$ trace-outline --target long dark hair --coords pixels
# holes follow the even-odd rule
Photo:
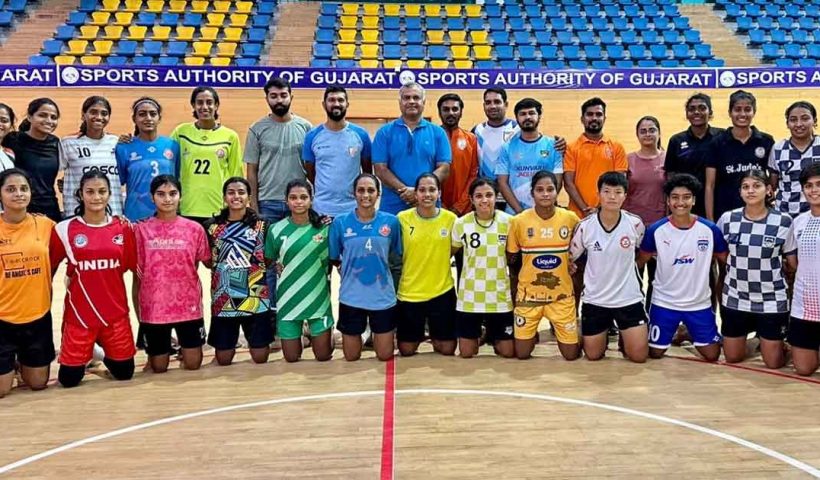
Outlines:
[[[246,207],[246,212],[241,222],[250,228],[254,228],[259,220],[258,213],[249,207]],[[229,220],[229,208],[226,206],[216,215],[205,222],[206,230],[209,225],[217,223],[227,223]],[[252,191],[250,183],[245,178],[236,176],[238,177],[232,177],[225,181],[222,188],[223,197],[226,195],[228,186],[233,183],[240,183],[244,185],[250,195]]]
[[[285,192],[286,199],[293,188],[302,188],[306,189],[311,200],[313,199],[313,193],[312,188],[308,182],[300,179],[296,179],[289,182],[286,186],[286,194]],[[309,223],[315,228],[322,228],[322,218],[313,208],[309,208],[308,213]]]
[[[210,92],[214,100],[215,110],[214,115],[214,119],[217,120],[219,119],[218,109],[220,105],[220,100],[219,96],[217,92],[213,87],[207,86],[199,86],[194,89],[190,97],[190,106],[195,107],[196,97],[200,94],[204,92]],[[193,116],[197,121],[198,119],[195,108],[193,114]]]
[[[110,116],[112,112],[111,103],[104,97],[95,95],[87,98],[83,103],[81,109],[83,115],[85,115],[91,107],[97,104],[102,104],[108,111]],[[84,118],[79,128],[80,136],[87,136],[87,132],[88,128],[87,124]]]
[[[106,174],[99,170],[92,170],[83,174],[80,180],[78,189],[74,192],[75,198],[79,205],[75,208],[74,213],[77,216],[83,216],[85,212],[85,207],[82,195],[82,191],[86,182],[93,179],[100,179],[105,182],[109,190],[109,195],[112,195],[110,180]],[[106,214],[111,215],[112,211],[108,202],[107,201],[105,210]]]
[[[55,101],[49,98],[42,97],[32,100],[27,107],[27,116],[33,116],[43,105],[50,105],[54,107],[59,117],[60,113],[59,107]],[[30,130],[31,124],[27,117],[21,121],[18,130],[21,132],[26,132]]]

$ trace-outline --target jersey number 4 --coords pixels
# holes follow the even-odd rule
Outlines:
[[[209,159],[193,159],[194,169],[194,174],[201,175],[199,174],[207,175],[210,173],[209,171],[211,163]]]

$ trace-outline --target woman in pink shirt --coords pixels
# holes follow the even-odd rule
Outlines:
[[[211,255],[204,229],[195,222],[177,215],[181,194],[180,182],[172,175],[159,175],[151,181],[150,192],[157,211],[155,215],[137,224],[135,228],[137,243],[138,262],[137,281],[138,301],[134,301],[141,326],[141,333],[151,368],[156,373],[166,372],[170,361],[171,331],[175,330],[182,352],[182,365],[185,369],[196,370],[201,366],[203,356],[202,347],[205,341],[205,329],[202,303],[203,293],[197,270],[199,263],[211,264]]]
[[[658,119],[652,116],[643,116],[636,125],[636,133],[640,146],[640,150],[627,154],[629,189],[623,208],[631,213],[639,216],[647,227],[664,217],[666,213],[666,205],[663,190],[663,186],[665,179],[664,165],[666,153],[661,147],[661,131]],[[651,305],[652,288],[656,267],[655,258],[646,263],[646,269],[648,273],[648,285],[645,305]],[[639,275],[642,281],[644,269],[640,268]]]

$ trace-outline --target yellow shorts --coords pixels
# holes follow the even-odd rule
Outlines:
[[[560,343],[569,344],[575,344],[579,342],[578,327],[574,298],[570,297],[548,304],[533,306],[519,306],[514,309],[515,322],[514,329],[514,338],[522,340],[527,340],[535,337],[541,320],[545,318],[550,322],[556,338]]]

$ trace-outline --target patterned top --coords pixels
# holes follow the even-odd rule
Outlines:
[[[82,176],[87,172],[97,170],[106,175],[110,183],[110,195],[109,204],[112,215],[123,215],[123,203],[120,180],[115,153],[118,140],[116,135],[106,134],[100,139],[96,139],[83,135],[74,135],[65,137],[61,141],[60,156],[60,169],[65,171],[63,182],[63,207],[66,217],[74,216],[78,203],[75,197]]]
[[[820,162],[820,136],[815,136],[811,145],[802,152],[793,146],[788,139],[782,140],[775,144],[769,157],[769,168],[778,174],[778,187],[775,198],[777,207],[780,212],[787,213],[793,218],[799,214],[808,211],[809,207],[803,194],[799,179],[801,170],[816,162]]]
[[[457,299],[457,311],[474,313],[495,313],[512,311],[512,303],[510,281],[507,266],[505,250],[509,227],[512,216],[497,210],[493,222],[484,221],[486,227],[478,222],[473,211],[457,219],[454,225],[451,238],[453,247],[463,248],[464,268],[460,277]]]
[[[805,212],[794,219],[786,242],[785,251],[787,255],[798,255],[798,266],[795,281],[791,307],[791,316],[803,320],[820,322],[820,217],[814,216],[809,212]]]
[[[772,210],[765,219],[754,221],[745,217],[742,208],[723,213],[717,224],[729,248],[726,278],[723,288],[721,302],[724,307],[745,312],[766,313],[782,313],[788,311],[788,301],[785,281],[782,275],[782,254],[792,220],[787,214]]]
[[[266,268],[264,261],[264,242],[266,226],[264,221],[258,220],[253,228],[240,221],[206,223],[213,264],[211,284],[212,300],[211,312],[213,317],[240,317],[263,313],[270,310],[270,293],[265,281]]]

